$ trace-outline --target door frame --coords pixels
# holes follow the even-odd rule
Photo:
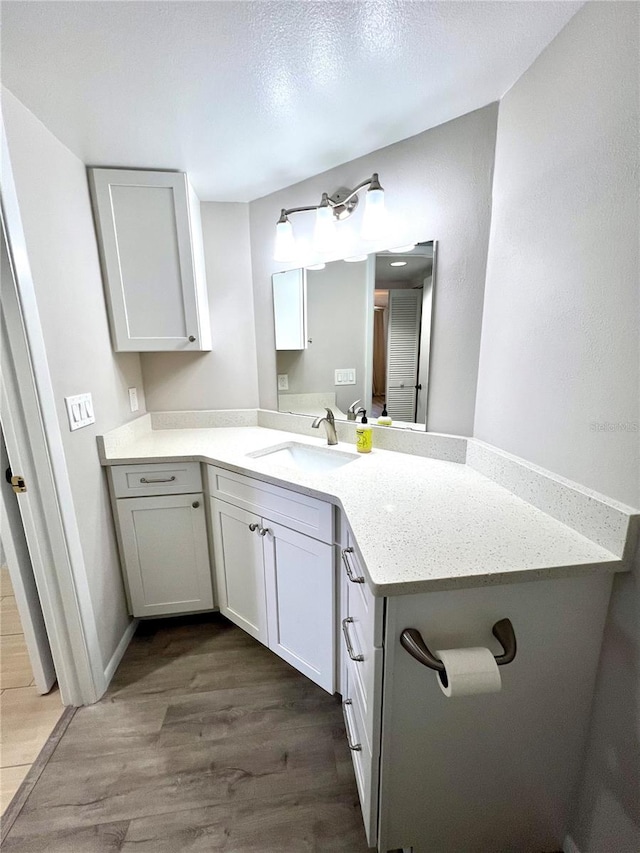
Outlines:
[[[1,123],[0,222],[8,268],[2,282],[0,349],[2,361],[0,381],[0,417],[13,473],[23,475],[27,484],[27,491],[18,495],[18,502],[63,703],[67,705],[91,704],[101,697],[107,686],[69,478],[34,286],[10,158],[4,118]]]
[[[50,647],[25,536],[17,498],[9,484],[3,481],[0,484],[0,534],[18,615],[31,666],[34,681],[37,692],[43,695],[49,692],[57,680]],[[0,429],[0,454],[2,458],[0,473],[5,470],[9,461],[3,434]]]

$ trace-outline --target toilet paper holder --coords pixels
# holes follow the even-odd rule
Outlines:
[[[405,628],[400,635],[400,642],[404,649],[414,658],[422,664],[441,673],[445,673],[445,667],[442,661],[435,657],[425,643],[419,630],[412,628]],[[502,655],[494,655],[497,665],[502,666],[512,662],[516,655],[517,647],[515,633],[510,619],[504,618],[495,623],[492,629],[492,633],[500,643],[504,651]]]

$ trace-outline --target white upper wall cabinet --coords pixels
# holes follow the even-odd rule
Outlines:
[[[307,348],[306,274],[301,268],[272,275],[276,350],[302,350]]]
[[[174,172],[89,168],[89,178],[94,208],[114,350],[139,352],[158,351],[198,351],[211,349],[210,327],[199,202],[184,173]]]

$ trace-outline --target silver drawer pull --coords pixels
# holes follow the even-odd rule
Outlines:
[[[347,575],[350,581],[354,583],[364,583],[366,579],[362,576],[357,576],[351,567],[349,562],[348,555],[354,552],[353,547],[349,547],[342,550],[342,558],[345,568]]]
[[[268,528],[262,527],[260,527],[258,531],[261,537],[262,536],[263,537],[272,531]]]
[[[361,654],[355,654],[348,631],[348,625],[354,622],[353,617],[348,617],[342,620],[342,628],[348,653],[351,660],[356,662],[360,662],[364,661],[364,656]]]
[[[168,478],[156,479],[150,479],[143,477],[140,478],[140,482],[144,484],[156,484],[172,482],[176,480],[176,476],[172,476]]]
[[[343,701],[343,712],[348,745],[351,751],[361,751],[363,746],[359,743],[356,743],[351,733],[351,725],[349,719],[348,707],[352,706],[352,699],[348,699]]]
[[[259,529],[259,525],[256,523],[251,523],[248,525],[250,531],[253,532],[257,531]]]

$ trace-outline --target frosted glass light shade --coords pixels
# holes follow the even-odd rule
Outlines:
[[[336,245],[336,224],[332,209],[328,206],[320,206],[316,212],[316,220],[314,234],[314,250],[319,253],[323,254],[332,252]]]
[[[287,220],[283,222],[278,222],[276,226],[276,235],[274,251],[274,260],[281,262],[290,262],[296,259],[296,244],[291,223]]]
[[[380,189],[373,189],[367,191],[365,198],[365,207],[363,219],[361,235],[363,239],[370,241],[379,239],[384,236],[386,227],[386,214],[384,198],[384,190]]]

